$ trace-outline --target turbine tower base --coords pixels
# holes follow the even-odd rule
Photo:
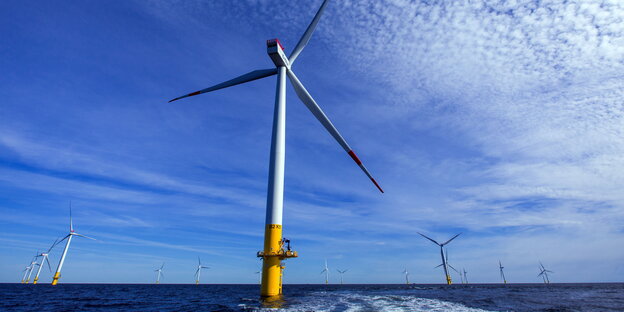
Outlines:
[[[38,278],[35,278],[33,282],[33,284],[37,284],[38,280]]]
[[[452,284],[452,280],[450,276],[451,275],[447,275],[446,279],[447,283],[447,285],[451,285]]]
[[[58,280],[60,277],[60,272],[56,272],[53,278],[53,280],[51,284],[52,285],[57,285],[58,281]]]
[[[265,250],[257,252],[257,257],[263,258],[262,278],[261,285],[261,298],[268,298],[282,296],[282,273],[285,266],[283,265],[282,260],[298,257],[297,251],[291,251],[289,247],[288,250],[284,250],[284,241],[282,238],[282,226],[278,224],[269,224],[266,229],[265,236]]]

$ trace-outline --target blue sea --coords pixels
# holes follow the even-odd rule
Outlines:
[[[492,284],[444,285],[284,285],[284,299],[274,302],[263,302],[259,300],[259,285],[184,285],[164,284],[158,285],[136,284],[60,284],[56,286],[44,285],[0,284],[0,311],[270,311],[479,311],[624,311],[624,284],[620,283],[605,284],[524,284],[496,285]]]

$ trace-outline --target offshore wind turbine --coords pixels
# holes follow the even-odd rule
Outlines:
[[[405,276],[406,283],[407,285],[411,284],[409,282],[409,273],[406,267],[405,270],[402,272]]]
[[[29,270],[28,275],[25,282],[27,284],[29,284],[31,276],[34,270],[35,266],[39,265],[40,267],[40,264],[36,262],[36,257],[37,259],[36,255],[33,259],[33,260],[30,265],[30,269]]]
[[[325,260],[325,266],[323,270],[322,270],[320,274],[326,273],[325,274],[325,284],[328,284],[328,280],[329,270],[327,263],[327,260]]]
[[[450,264],[449,259],[449,255],[447,247],[446,249],[445,247],[444,252],[446,260],[446,265],[460,275],[461,283],[464,284],[464,277],[461,272],[456,269]],[[441,266],[444,264],[439,264],[441,265],[436,266],[436,268]]]
[[[261,297],[267,297],[278,296],[282,294],[282,271],[284,267],[281,260],[297,257],[297,252],[289,250],[285,251],[282,247],[282,222],[284,183],[285,151],[286,86],[286,77],[288,77],[298,97],[314,116],[348,154],[381,192],[384,192],[348,144],[294,73],[292,66],[309,41],[329,0],[324,0],[316,14],[290,55],[290,57],[286,57],[283,46],[278,39],[267,40],[267,51],[276,68],[255,70],[222,83],[172,99],[170,102],[267,77],[277,75],[277,81],[270,154],[269,172],[266,213],[264,249],[256,254],[263,259],[261,291]]]
[[[26,282],[26,276],[27,276],[29,271],[31,268],[31,264],[27,265],[29,266],[26,266],[22,272],[24,272],[23,278],[22,278],[21,282],[22,284]]]
[[[341,270],[337,269],[338,273],[339,271],[340,277],[340,283],[342,286],[343,282],[343,274],[347,272],[348,270],[349,269]]]
[[[36,257],[33,257],[31,261],[29,263],[24,269],[24,271],[23,269],[24,275],[22,279],[21,283],[27,283],[27,282],[26,278],[31,270],[32,270],[33,266],[33,262],[35,261]]]
[[[463,279],[466,284],[468,284],[467,273],[465,269],[466,268],[461,269],[463,270]]]
[[[72,207],[70,201],[70,207],[69,212],[70,210],[69,234],[62,239],[57,242],[53,246],[60,243],[64,240],[66,240],[66,244],[61,257],[52,281],[51,285],[57,285],[58,281],[60,277],[62,267],[64,263],[72,238],[76,236],[87,238],[92,240],[96,240],[95,239],[75,232],[73,227],[72,212]]]
[[[555,273],[551,271],[546,269],[541,262],[539,262],[540,266],[539,265],[540,272],[537,277],[542,276],[543,280],[545,284],[549,284],[550,282],[548,277],[548,273]]]
[[[42,257],[41,263],[38,268],[37,273],[33,282],[33,284],[37,284],[39,278],[40,272],[43,266],[43,263],[46,262],[48,266],[50,273],[51,271],[51,266],[49,260],[49,254],[50,252],[56,244],[58,240],[55,240],[55,241],[46,252],[41,253],[36,256],[38,257]]]
[[[438,265],[437,267],[441,266],[444,268],[444,272],[446,280],[448,285],[452,285],[452,280],[450,275],[448,271],[449,266],[446,260],[444,252],[444,246],[448,244],[462,233],[457,234],[450,239],[445,242],[441,244],[434,240],[421,233],[417,233],[419,234],[437,245],[440,246],[440,252],[442,260],[442,264]]]
[[[201,270],[204,269],[210,269],[210,267],[202,266],[200,258],[198,256],[198,261],[199,263],[197,269],[195,273],[196,281],[196,285],[198,285],[200,281]]]
[[[163,263],[160,268],[159,268],[153,271],[158,272],[157,277],[156,284],[159,284],[161,275],[164,277],[164,274],[162,273],[164,265],[164,261]]]
[[[499,259],[499,270],[501,278],[504,284],[508,283],[507,282],[504,274],[504,269],[503,271],[504,267],[503,267],[501,262]]]

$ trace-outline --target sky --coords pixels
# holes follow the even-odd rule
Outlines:
[[[508,282],[539,282],[539,261],[552,271],[551,282],[621,282],[624,278],[624,66],[624,4],[620,1],[330,1],[312,39],[292,69],[385,190],[381,195],[288,87],[284,231],[300,258],[287,260],[284,283],[322,283],[325,258],[331,270],[330,283],[340,281],[336,269],[348,269],[344,283],[401,283],[406,267],[413,283],[444,283],[437,246],[418,235],[418,231],[442,242],[462,232],[448,247],[449,261],[456,269],[465,268],[470,282],[499,283],[498,260],[503,263]],[[154,283],[155,269],[164,263],[163,283],[192,283],[198,257],[210,268],[202,273],[202,283],[258,283],[260,262],[255,256],[263,243],[270,140],[276,78],[272,77],[172,103],[169,99],[222,82],[249,71],[274,67],[266,52],[266,39],[279,38],[289,55],[322,1],[243,0],[239,1],[149,1],[1,1],[0,11],[0,282],[18,282],[35,252],[43,250],[68,232],[70,200],[75,230],[98,240],[73,239],[60,283]],[[50,252],[53,270],[60,259],[61,246]],[[52,274],[44,267],[40,282],[50,282]]]

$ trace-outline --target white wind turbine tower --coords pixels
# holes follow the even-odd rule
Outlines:
[[[320,274],[326,273],[325,274],[325,284],[328,284],[328,280],[329,270],[327,263],[327,260],[325,260],[325,266],[323,270],[322,270]]]
[[[267,40],[267,51],[275,66],[274,68],[255,70],[230,80],[174,99],[169,102],[209,92],[267,77],[277,75],[277,86],[274,110],[270,155],[264,249],[256,255],[263,259],[263,268],[261,288],[261,296],[268,297],[282,295],[282,260],[298,256],[295,251],[284,251],[281,244],[282,240],[282,221],[284,186],[286,105],[286,76],[289,79],[298,97],[314,116],[363,171],[379,190],[384,192],[348,144],[294,73],[292,66],[309,41],[329,0],[324,0],[321,6],[291,54],[290,57],[286,57],[283,47],[278,39]]]
[[[163,263],[160,268],[159,268],[153,271],[158,272],[157,277],[156,284],[159,284],[161,275],[164,277],[164,274],[161,272],[163,272],[164,262]]]
[[[341,270],[337,269],[337,270],[340,275],[340,283],[342,286],[343,282],[343,274],[347,272],[348,270],[349,269]]]
[[[72,212],[72,207],[70,201],[70,223],[69,234],[62,239],[57,242],[53,247],[57,244],[61,243],[64,240],[66,240],[66,244],[61,257],[54,276],[53,275],[53,280],[51,285],[57,285],[58,281],[60,277],[62,267],[64,263],[72,238],[76,236],[87,238],[92,240],[96,240],[95,239],[75,232],[73,227]]]
[[[411,284],[409,282],[409,273],[406,267],[404,271],[403,272],[403,273],[405,276],[406,283],[407,285]]]
[[[196,281],[196,285],[198,285],[200,281],[201,270],[204,269],[210,269],[210,267],[202,266],[200,258],[198,256],[198,265],[197,269],[195,273]]]
[[[38,268],[37,273],[33,282],[33,284],[37,284],[42,267],[44,262],[47,263],[48,267],[51,273],[51,266],[49,260],[49,254],[50,252],[57,243],[57,239],[46,252],[41,253],[36,256],[38,257],[42,257],[41,263]]]

